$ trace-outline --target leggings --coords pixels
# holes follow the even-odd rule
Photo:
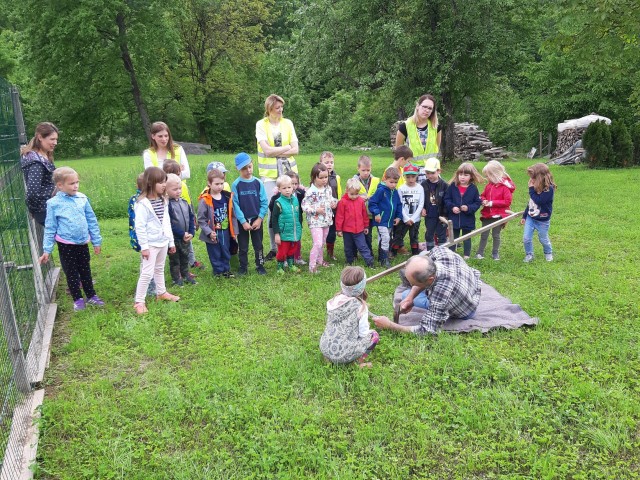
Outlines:
[[[501,241],[500,234],[505,225],[501,225],[490,230],[493,240],[492,251],[492,255],[498,255]],[[484,231],[486,232],[481,233],[477,254],[483,256],[486,247],[489,235],[489,231]],[[490,219],[481,218],[482,227],[492,224],[501,219],[501,217],[496,218],[488,218]]]
[[[88,244],[79,245],[57,242],[61,265],[67,279],[67,284],[74,301],[83,298],[82,293],[82,288],[86,294],[87,300],[96,295],[91,274],[90,261],[90,254]]]
[[[166,291],[164,273],[164,267],[168,249],[168,244],[163,247],[158,247],[150,246],[149,249],[150,254],[148,259],[142,259],[140,275],[137,285],[135,297],[135,303],[145,303],[145,296],[152,277],[155,281],[156,285],[156,295],[163,295]]]
[[[323,246],[325,242],[329,231],[329,226],[325,227],[316,227],[310,228],[311,235],[313,244],[310,253],[309,268],[314,268],[318,262],[318,258],[322,263]]]

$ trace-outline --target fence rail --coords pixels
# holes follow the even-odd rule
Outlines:
[[[27,142],[18,91],[15,87],[0,78],[0,317],[2,328],[0,339],[0,453],[3,453],[0,479],[15,479],[24,474],[25,462],[25,445],[31,440],[33,407],[36,389],[42,379],[44,366],[48,355],[46,327],[55,313],[55,307],[50,305],[59,270],[51,263],[41,267],[37,260],[42,251],[43,230],[29,215],[26,207],[24,178],[20,166],[20,145]]]

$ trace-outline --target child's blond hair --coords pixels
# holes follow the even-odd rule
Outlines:
[[[487,178],[490,183],[499,183],[504,178],[510,178],[506,171],[504,167],[499,161],[495,160],[491,160],[485,166],[482,171],[483,175]]]
[[[362,186],[361,181],[354,177],[347,179],[346,186],[346,190],[347,192],[352,191],[359,193]]]
[[[371,167],[372,163],[371,159],[369,156],[363,155],[359,157],[358,162],[358,167],[362,166],[365,167]]]
[[[52,179],[55,184],[64,183],[67,177],[74,175],[79,176],[75,170],[69,167],[60,167],[55,169],[52,175]]]
[[[167,182],[166,180],[167,185],[171,185],[170,184],[174,185],[176,184],[181,185],[181,180],[179,176],[175,174],[171,173],[168,173],[167,176]]]
[[[286,175],[282,175],[277,178],[276,182],[276,186],[279,188],[288,185],[292,183],[292,180],[290,176]]]
[[[535,191],[539,194],[544,191],[548,191],[552,188],[556,190],[557,186],[554,182],[553,176],[546,164],[542,163],[538,163],[527,168],[527,173],[533,181]]]

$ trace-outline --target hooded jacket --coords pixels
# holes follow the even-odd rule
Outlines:
[[[30,151],[21,156],[21,168],[24,175],[26,186],[26,203],[29,211],[33,213],[41,213],[46,211],[46,203],[53,195],[55,188],[52,177],[53,171],[57,167],[45,157],[34,151]]]
[[[197,220],[201,230],[199,239],[207,243],[214,243],[211,239],[210,234],[216,227],[214,217],[213,199],[209,193],[209,189],[205,189],[199,197]],[[228,216],[229,230],[231,237],[235,237],[235,217],[233,207],[233,193],[222,190],[221,194],[228,204]]]
[[[509,215],[505,212],[511,206],[513,194],[516,188],[514,183],[509,176],[505,176],[497,183],[488,183],[483,192],[480,198],[491,202],[491,206],[486,206],[481,209],[481,218],[485,219],[496,218],[504,218]]]
[[[336,227],[336,231],[356,234],[363,233],[364,229],[369,228],[369,220],[365,202],[363,198],[359,196],[354,200],[350,199],[347,192],[342,197],[338,204],[335,223]]]
[[[391,190],[384,183],[380,183],[375,193],[369,200],[369,210],[374,218],[370,221],[372,226],[381,226],[391,228],[396,218],[402,220],[402,204],[397,190]],[[382,216],[380,222],[376,222],[375,217],[378,215]]]
[[[339,294],[327,302],[327,320],[325,329],[320,340],[320,350],[325,357],[332,362],[341,364],[353,362],[363,355],[371,343],[371,332],[360,337],[359,324],[362,309],[366,307],[360,299]]]

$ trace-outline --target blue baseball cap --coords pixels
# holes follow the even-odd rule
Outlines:
[[[235,162],[236,168],[237,170],[241,170],[252,162],[251,158],[247,153],[243,152],[241,152],[235,156]]]

